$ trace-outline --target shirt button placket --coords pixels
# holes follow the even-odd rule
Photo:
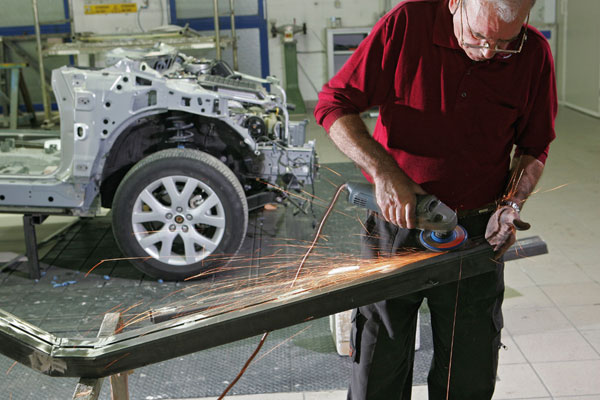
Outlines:
[[[466,97],[467,99],[467,91],[463,90],[460,94],[461,98],[465,99]],[[469,69],[466,70],[465,76],[470,76],[472,71],[470,67]]]

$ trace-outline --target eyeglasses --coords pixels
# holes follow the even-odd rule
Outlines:
[[[486,50],[492,51],[496,53],[505,54],[516,54],[521,52],[524,44],[527,39],[527,26],[529,19],[529,12],[524,25],[519,34],[521,37],[520,43],[518,49],[513,50],[509,49],[503,49],[499,48],[497,42],[493,49],[491,49],[491,46],[488,40],[484,39],[485,41],[483,45],[468,43],[464,41],[463,14],[464,0],[460,0],[461,13],[460,17],[461,27],[461,46],[463,47]],[[468,16],[465,8],[464,12],[467,24],[467,26],[472,37],[476,38],[477,37],[473,32],[471,28],[469,23]]]

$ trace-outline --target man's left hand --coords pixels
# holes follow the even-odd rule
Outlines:
[[[510,206],[502,206],[494,212],[489,221],[486,229],[485,238],[493,248],[495,254],[495,258],[498,259],[516,242],[516,230],[526,230],[530,228],[530,224],[521,220],[518,212]]]

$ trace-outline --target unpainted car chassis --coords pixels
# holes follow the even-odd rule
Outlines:
[[[0,143],[0,211],[41,216],[56,214],[94,216],[101,206],[113,209],[113,232],[124,255],[132,259],[133,264],[147,274],[164,279],[184,279],[236,254],[245,236],[248,220],[248,212],[278,198],[285,198],[287,191],[312,185],[317,174],[317,159],[314,141],[306,141],[306,121],[290,121],[285,92],[274,77],[258,78],[233,71],[225,62],[193,58],[166,46],[158,46],[153,49],[140,51],[116,49],[107,55],[108,68],[88,69],[65,66],[52,71],[52,84],[60,114],[60,140],[35,140],[36,132],[21,132]],[[33,140],[22,140],[29,135]]]

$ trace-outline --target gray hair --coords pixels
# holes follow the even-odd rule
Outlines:
[[[509,23],[513,21],[517,18],[519,11],[524,2],[530,2],[530,10],[534,5],[537,0],[479,0],[480,4],[487,3],[493,6],[496,11],[497,15],[505,22]]]

